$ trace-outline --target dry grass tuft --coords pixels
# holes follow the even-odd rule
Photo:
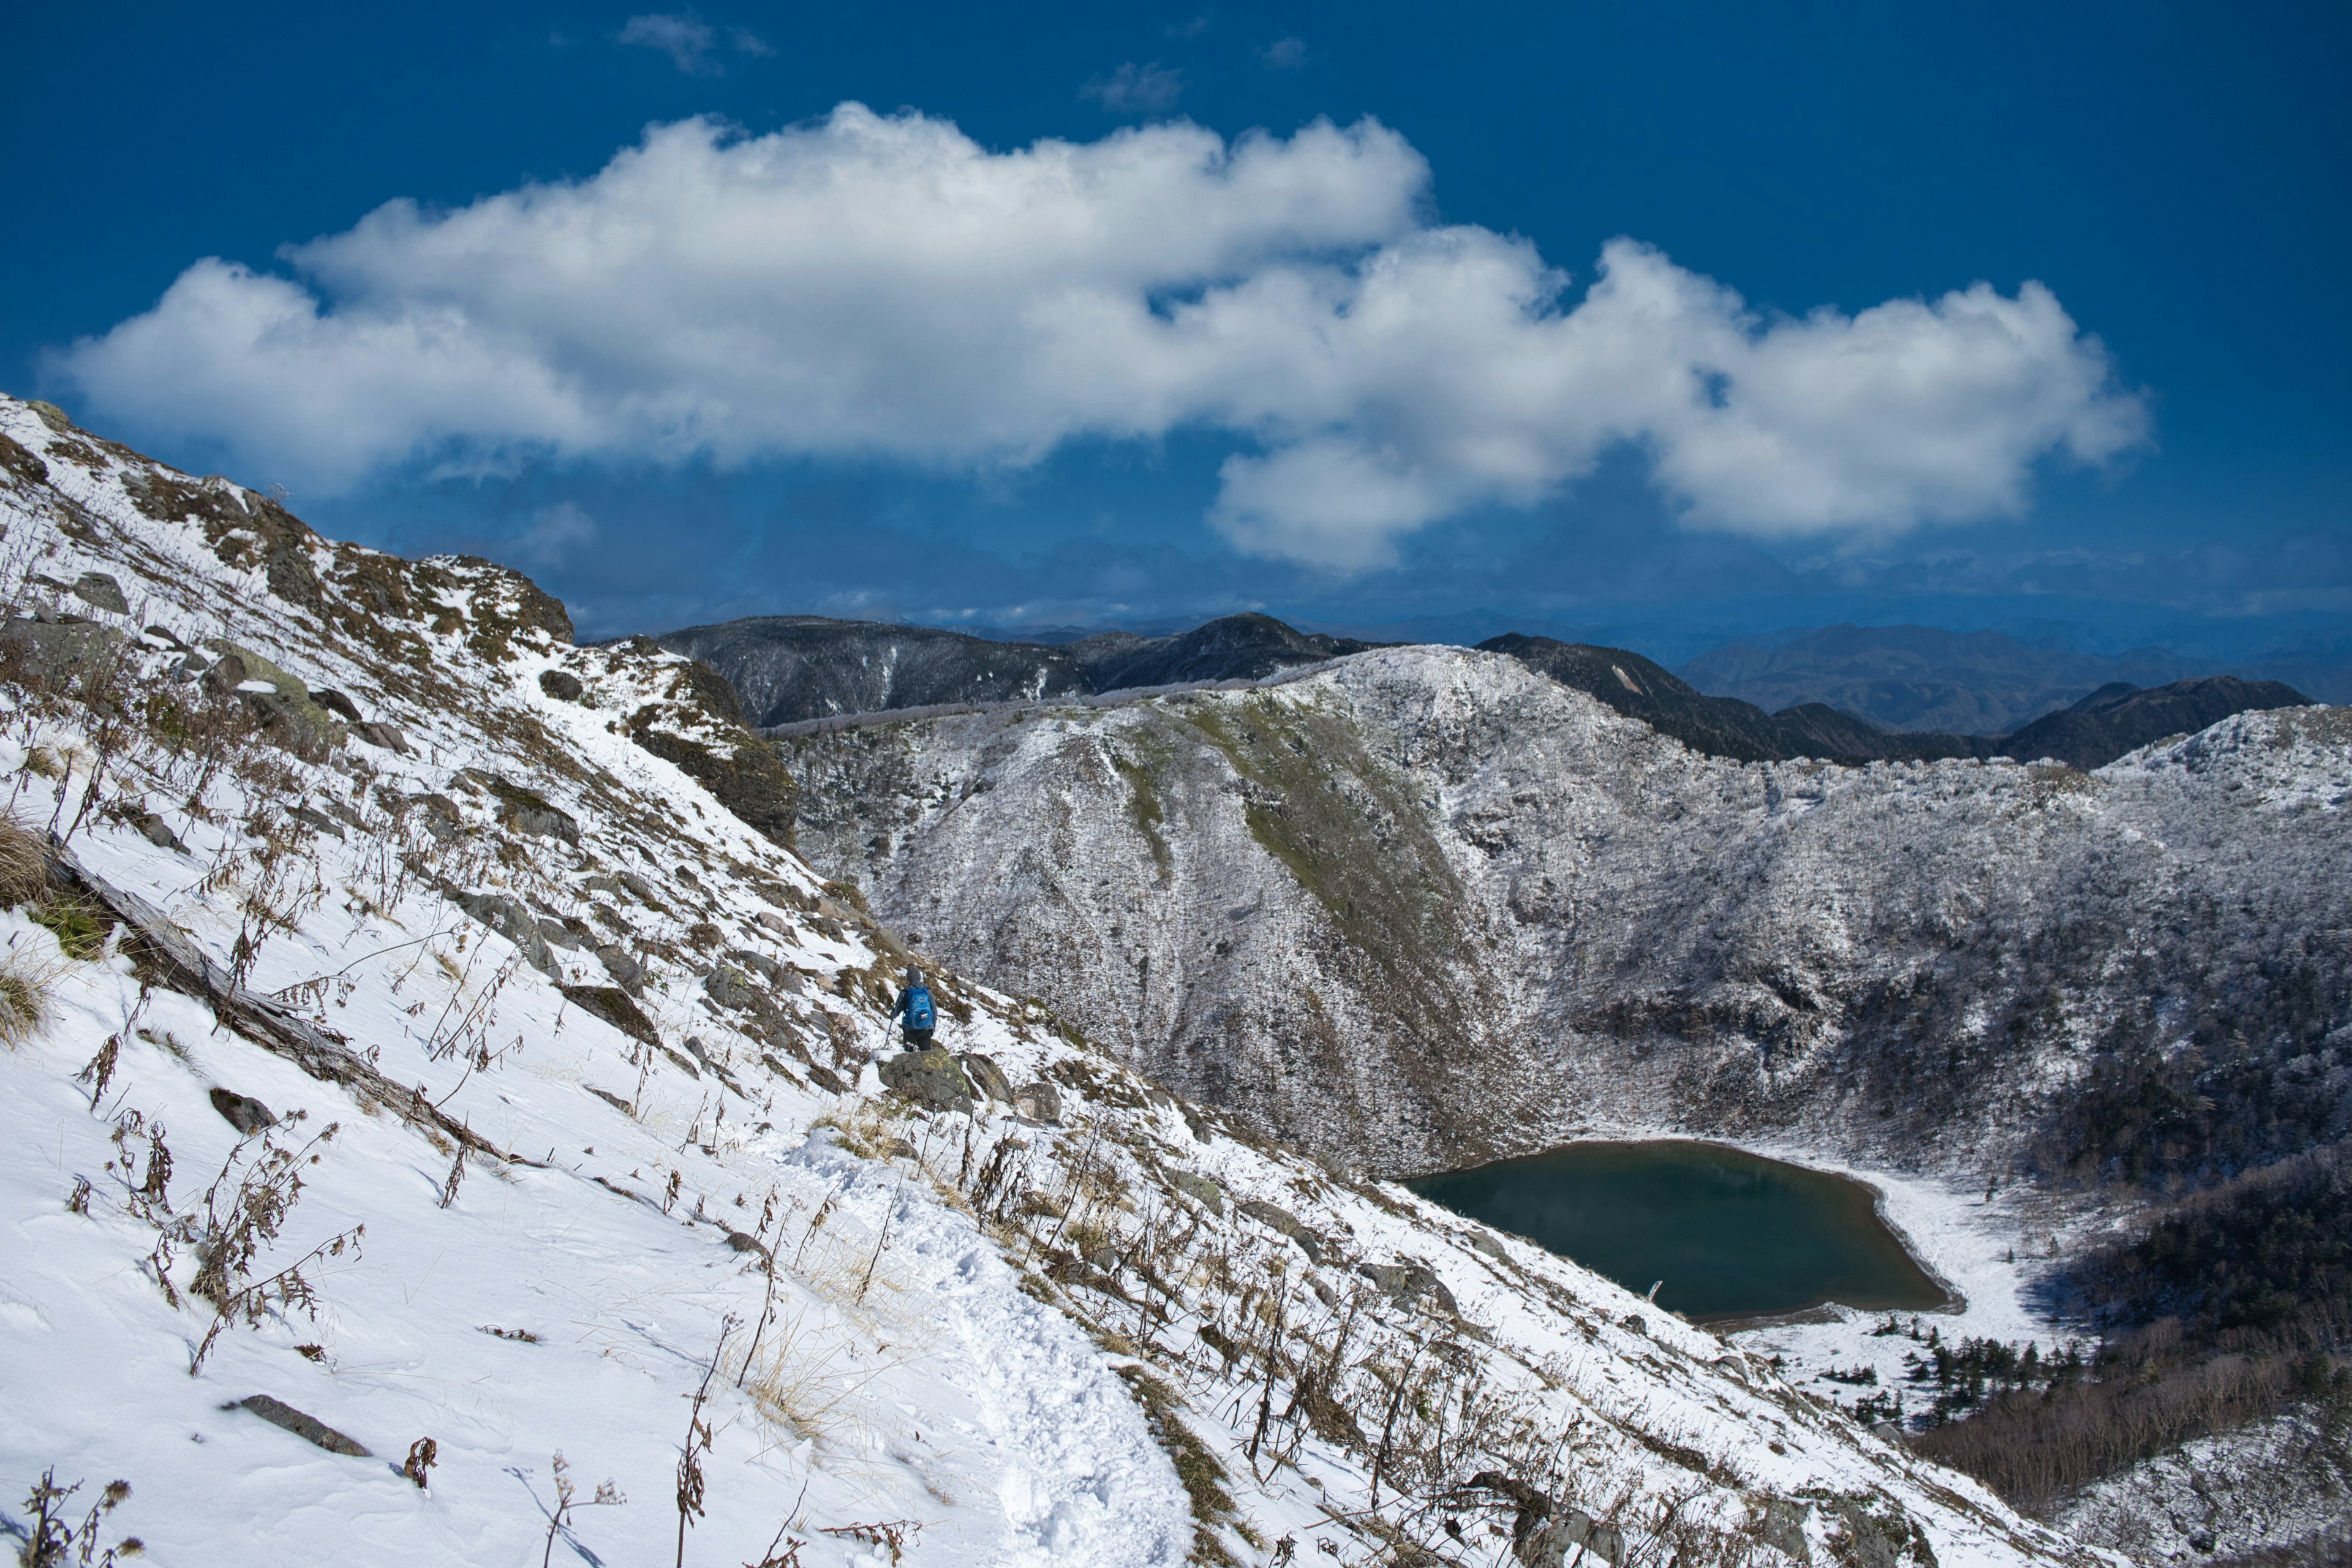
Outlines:
[[[47,850],[43,839],[14,815],[0,815],[0,907],[16,907],[38,899],[47,887],[48,879]]]
[[[13,947],[0,953],[0,1044],[12,1048],[25,1044],[46,1026],[50,1017],[55,984],[62,966],[54,960],[47,960]]]

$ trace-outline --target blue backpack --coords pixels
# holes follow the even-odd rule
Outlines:
[[[927,987],[918,985],[908,992],[906,999],[906,1025],[909,1029],[927,1030],[935,1027],[935,1013],[931,996]]]

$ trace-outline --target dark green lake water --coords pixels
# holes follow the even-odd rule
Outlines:
[[[1675,1141],[1578,1142],[1547,1152],[1411,1182],[1419,1194],[1455,1212],[1534,1241],[1641,1294],[1662,1279],[1655,1301],[1696,1321],[1787,1313],[1830,1302],[1870,1310],[1924,1310],[1942,1305],[1948,1298],[1876,1213],[1874,1192],[1858,1182],[1706,1142]]]

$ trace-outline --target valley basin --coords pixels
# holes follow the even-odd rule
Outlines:
[[[1441,1206],[1535,1242],[1642,1295],[1657,1283],[1656,1304],[1700,1323],[1776,1318],[1833,1304],[1867,1310],[1912,1311],[1951,1309],[1952,1292],[1914,1256],[1883,1215],[1877,1190],[1862,1182],[1701,1140],[1588,1141],[1404,1184]]]

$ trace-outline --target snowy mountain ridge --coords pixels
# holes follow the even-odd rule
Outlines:
[[[1788,1387],[1761,1363],[1567,1262],[1283,1149],[1136,1076],[1031,1001],[944,973],[935,978],[958,1066],[887,1058],[889,984],[910,947],[786,847],[793,784],[675,657],[646,646],[576,648],[559,605],[486,562],[410,562],[320,539],[265,496],[176,473],[72,427],[53,408],[0,400],[0,684],[5,954],[0,954],[0,1221],[11,1266],[0,1277],[0,1524],[37,1552],[67,1532],[167,1565],[226,1562],[851,1563],[1990,1563],[2104,1561]]]
[[[2352,1035],[2339,936],[2352,926],[2352,715],[2325,706],[2244,713],[2090,773],[2033,763],[1743,763],[1701,754],[1504,656],[1422,646],[1365,652],[1264,689],[1185,692],[1100,708],[1047,703],[793,736],[781,742],[800,785],[803,852],[968,973],[1021,983],[1157,1079],[1279,1136],[1391,1175],[1456,1167],[1608,1129],[1664,1129],[1772,1141],[1976,1179],[2106,1174],[2095,1111],[2149,1075],[2200,1073],[2179,1091],[2263,1110],[2269,1131],[2211,1131],[2218,1157],[2259,1163],[2340,1134],[2340,1058]]]

